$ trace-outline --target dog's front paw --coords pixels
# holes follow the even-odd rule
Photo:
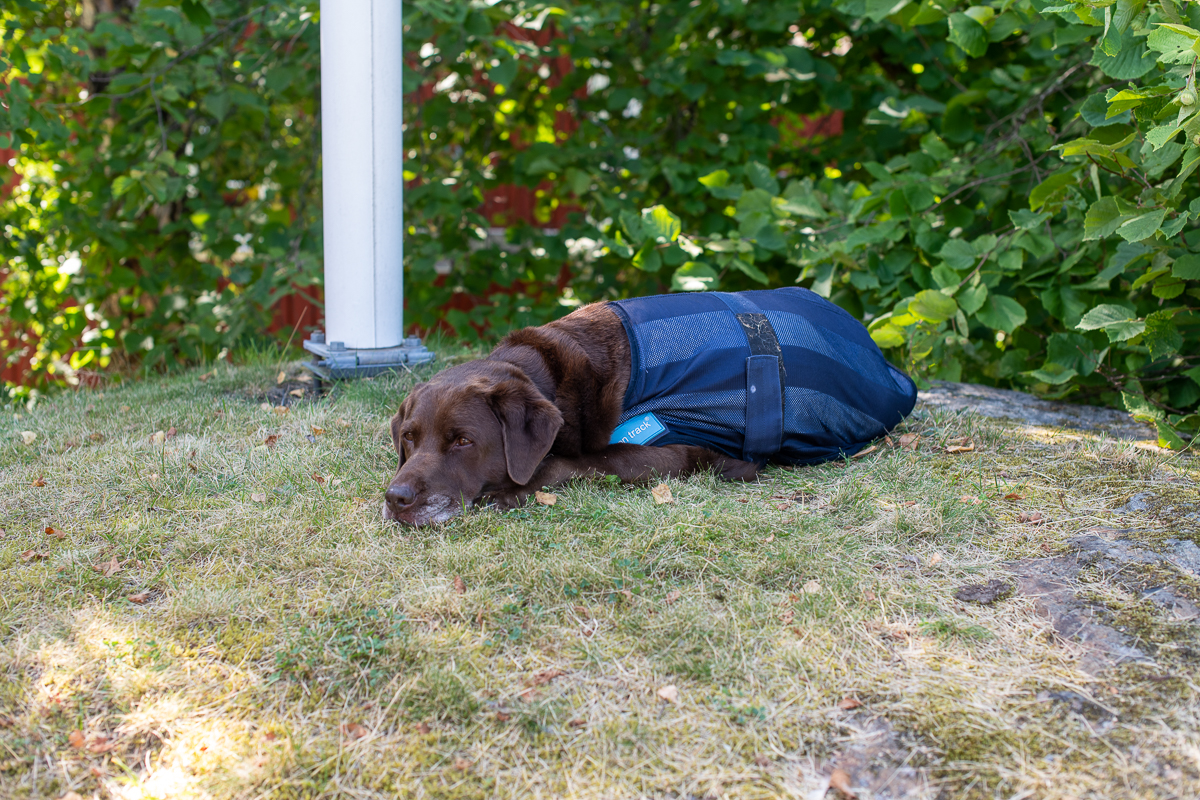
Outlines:
[[[507,511],[522,507],[525,503],[527,499],[533,492],[529,490],[516,490],[516,491],[493,494],[491,498],[494,503],[497,510],[502,511]]]

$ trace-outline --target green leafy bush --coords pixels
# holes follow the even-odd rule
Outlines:
[[[580,303],[623,295],[803,284],[866,320],[877,342],[918,377],[972,380],[1124,407],[1158,426],[1162,443],[1178,447],[1197,429],[1200,374],[1195,302],[1200,289],[1199,101],[1194,78],[1200,9],[1170,2],[1047,5],[1023,0],[973,6],[942,2],[718,0],[573,4],[422,0],[405,4],[406,91],[408,320],[426,329],[445,319],[462,335],[492,337],[514,326],[544,322]],[[300,3],[268,4],[251,36],[235,3],[142,4],[126,18],[86,33],[77,20],[38,18],[35,11],[4,12],[9,106],[0,128],[14,130],[31,190],[13,195],[39,233],[5,234],[4,258],[19,259],[6,292],[15,318],[40,324],[63,354],[78,331],[51,321],[68,296],[93,307],[115,348],[174,319],[149,352],[167,355],[226,345],[254,329],[254,313],[292,281],[313,281],[318,250],[308,134],[316,114],[316,17]],[[161,162],[155,140],[177,151],[185,137],[163,90],[61,107],[88,73],[121,71],[131,90],[188,69],[208,72],[180,83],[177,112],[207,125],[218,145],[186,163],[217,179],[188,193],[185,173]],[[168,304],[139,305],[137,291],[113,282],[117,251],[99,232],[118,223],[135,226],[147,265],[141,275],[194,300],[170,317]],[[228,330],[193,320],[232,262],[232,233],[250,237],[249,275],[220,304]],[[534,202],[533,225],[509,217],[498,237],[480,208],[497,186],[525,186]],[[260,181],[266,196],[232,207],[217,197],[222,180]],[[253,203],[305,209],[268,247],[263,211]],[[52,261],[86,242],[104,254],[67,277]],[[94,143],[107,119],[126,145],[83,156],[72,130]],[[191,61],[152,54],[180,30],[200,40],[169,45],[176,53],[204,44]],[[180,211],[158,230],[155,190],[175,194]],[[88,200],[64,200],[66,170],[91,187]],[[40,287],[31,310],[10,287],[22,275]],[[114,46],[118,32],[142,43],[141,50]],[[276,96],[271,74],[292,75]],[[283,115],[304,130],[281,129]]]

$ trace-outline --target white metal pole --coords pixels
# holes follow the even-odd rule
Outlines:
[[[400,0],[322,0],[320,21],[323,182],[325,342],[342,343],[347,350],[397,347],[403,343],[403,103],[402,14]]]

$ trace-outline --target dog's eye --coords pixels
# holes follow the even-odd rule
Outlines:
[[[414,438],[412,432],[405,432],[402,436],[403,440],[408,442],[412,442]]]
[[[471,440],[465,437],[458,437],[455,442],[455,446],[464,447],[473,444]]]

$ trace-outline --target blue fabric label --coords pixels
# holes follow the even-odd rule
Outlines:
[[[623,443],[642,445],[647,445],[668,431],[667,429],[652,412],[638,416],[618,425],[610,438],[610,444]]]

